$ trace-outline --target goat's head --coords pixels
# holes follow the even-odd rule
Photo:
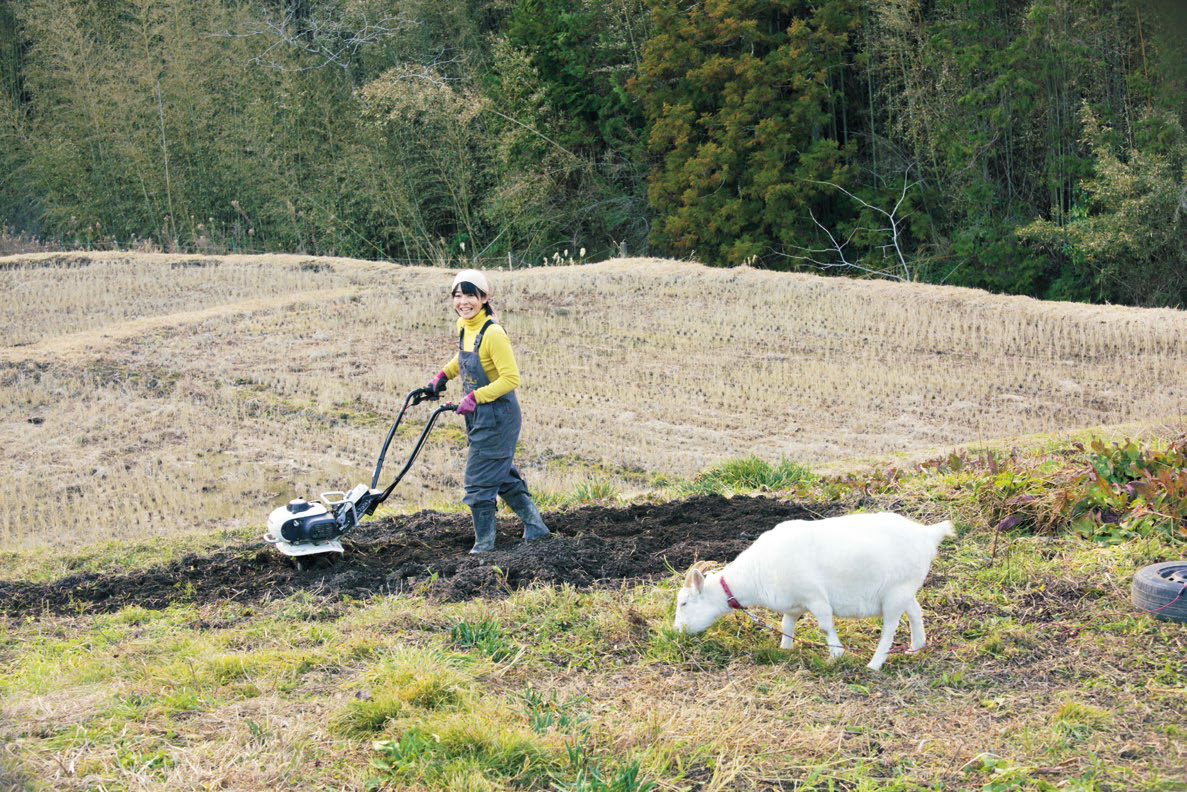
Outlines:
[[[707,578],[705,572],[701,567],[695,565],[688,570],[682,587],[677,594],[677,603],[673,627],[678,632],[700,633],[706,629],[729,608],[725,601],[724,591],[717,591],[705,585]]]

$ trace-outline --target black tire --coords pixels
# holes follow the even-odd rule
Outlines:
[[[297,571],[302,572],[329,569],[333,567],[336,563],[340,554],[335,552],[312,554],[301,556],[294,556],[293,558]]]
[[[1143,611],[1154,611],[1151,615],[1162,619],[1179,622],[1187,622],[1187,560],[1156,563],[1138,570],[1133,579],[1131,589],[1131,599],[1136,608]]]

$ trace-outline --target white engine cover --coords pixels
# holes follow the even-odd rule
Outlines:
[[[330,513],[322,503],[309,502],[302,499],[294,499],[284,506],[274,509],[269,515],[267,521],[267,532],[262,536],[265,541],[275,546],[277,550],[288,556],[301,556],[333,552],[344,553],[344,548],[338,539],[332,539],[319,542],[307,542],[296,544],[285,541],[281,533],[281,528],[285,522],[296,516],[308,517],[324,515]]]

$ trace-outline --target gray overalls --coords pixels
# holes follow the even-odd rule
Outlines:
[[[496,493],[524,522],[524,539],[541,538],[549,533],[528,491],[527,485],[512,462],[521,426],[521,413],[516,394],[512,391],[491,402],[478,404],[474,412],[465,416],[469,450],[464,479],[465,496],[462,501],[470,507],[474,522],[476,540],[473,553],[493,549],[495,536]],[[472,352],[463,348],[465,330],[460,329],[458,360],[464,395],[491,383],[481,363],[479,352],[485,332],[494,322],[488,319],[475,338]]]

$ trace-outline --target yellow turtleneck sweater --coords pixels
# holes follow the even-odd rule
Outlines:
[[[480,404],[492,402],[520,385],[520,375],[508,336],[502,327],[496,323],[486,330],[479,353],[479,361],[491,383],[475,390],[476,401]],[[475,338],[489,317],[483,310],[474,319],[466,320],[459,317],[457,321],[457,329],[464,332],[462,343],[464,349],[472,352]],[[449,379],[455,379],[461,372],[456,354],[443,370]]]

